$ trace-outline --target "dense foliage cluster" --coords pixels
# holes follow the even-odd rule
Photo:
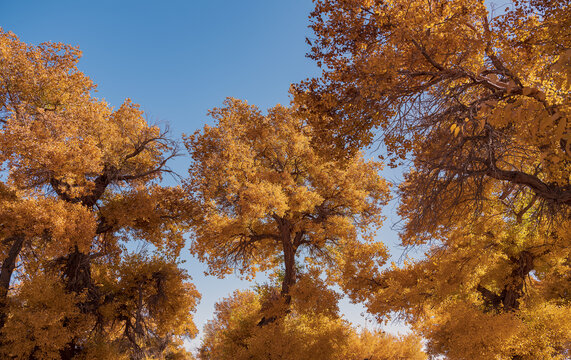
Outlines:
[[[194,224],[196,240],[190,249],[208,263],[213,273],[220,274],[237,269],[249,275],[257,271],[283,267],[282,295],[288,297],[289,289],[296,281],[296,255],[304,255],[311,266],[326,269],[330,278],[339,278],[349,272],[364,271],[360,265],[371,266],[369,258],[384,260],[386,253],[383,243],[373,242],[374,230],[381,225],[381,207],[388,199],[387,184],[379,177],[380,163],[365,161],[359,153],[340,161],[324,158],[311,147],[312,129],[292,111],[280,106],[270,109],[267,116],[261,115],[257,108],[240,101],[228,99],[224,108],[212,110],[211,114],[218,122],[215,127],[205,127],[203,131],[187,138],[186,144],[194,161],[191,166],[188,190],[194,197],[196,206],[202,210]]]
[[[358,333],[344,320],[338,314],[337,302],[339,295],[326,288],[322,281],[310,274],[303,274],[296,285],[292,287],[292,298],[289,314],[270,324],[262,326],[258,324],[260,313],[266,316],[278,315],[282,310],[276,300],[280,298],[277,289],[269,286],[260,287],[255,291],[237,291],[216,305],[215,318],[206,324],[202,346],[199,350],[199,359],[237,360],[242,359],[278,359],[291,360],[304,359],[327,360],[331,359],[348,360],[376,359],[383,360],[398,359],[421,360],[426,359],[426,355],[421,349],[421,342],[413,335],[399,338],[380,332],[363,331]]]
[[[481,0],[316,0],[311,19],[310,55],[323,70],[321,76],[292,86],[292,106],[276,106],[263,113],[255,106],[230,98],[209,113],[215,123],[182,139],[193,161],[181,186],[166,186],[161,181],[178,147],[165,131],[148,123],[139,107],[128,99],[117,110],[92,95],[95,85],[76,66],[81,53],[74,47],[53,43],[31,46],[0,29],[0,357],[10,359],[192,359],[182,340],[197,334],[192,315],[200,296],[179,260],[188,233],[191,253],[207,264],[211,275],[223,276],[235,271],[249,279],[262,270],[270,274],[270,283],[236,292],[218,302],[196,355],[201,359],[427,359],[568,359],[571,354],[571,128],[569,120],[571,73],[571,11],[566,0],[515,0],[506,8],[493,11]],[[389,185],[380,175],[383,165],[362,155],[378,135],[385,150],[382,157],[391,167],[404,166],[404,180],[397,186],[402,246],[422,249],[423,256],[388,265],[389,253],[376,234],[383,222],[382,208],[390,199]],[[399,338],[379,331],[356,330],[340,314],[338,302],[343,295],[363,304],[380,322],[397,317],[411,326],[413,334]],[[135,243],[148,244],[149,251],[135,251]]]
[[[0,274],[0,357],[22,359],[110,359],[127,358],[140,359],[157,356],[184,356],[181,337],[197,333],[190,313],[195,309],[199,294],[177,262],[189,213],[180,187],[162,187],[157,181],[168,169],[165,164],[175,153],[174,143],[158,128],[148,124],[138,106],[128,100],[115,111],[108,104],[91,96],[94,84],[75,67],[81,53],[73,47],[49,43],[36,47],[23,44],[12,33],[0,32],[0,158],[3,178],[0,184],[0,247],[2,264]],[[137,240],[152,244],[157,250],[152,254],[133,254],[126,245]]]
[[[381,271],[359,286],[349,283],[344,288],[354,300],[365,301],[370,312],[382,319],[397,313],[425,338],[428,354],[454,359],[563,359],[569,356],[571,337],[570,319],[571,171],[570,91],[571,15],[567,1],[516,1],[500,11],[491,12],[483,1],[317,1],[312,17],[313,38],[311,55],[324,69],[322,78],[305,81],[296,87],[296,98],[309,123],[321,129],[319,142],[336,142],[335,157],[369,144],[375,129],[381,136],[390,163],[409,166],[399,187],[402,245],[424,249],[424,257]]]

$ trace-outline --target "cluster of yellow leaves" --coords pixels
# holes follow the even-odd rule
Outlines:
[[[550,304],[524,309],[517,315],[512,313],[494,314],[482,313],[478,308],[462,302],[448,304],[434,311],[431,319],[422,322],[417,330],[429,340],[426,345],[429,353],[439,353],[446,354],[449,359],[513,359],[514,353],[522,359],[567,359],[571,330],[567,320],[571,314],[570,309]]]
[[[41,251],[42,255],[48,258],[53,258],[61,255],[61,248],[68,249],[77,247],[81,251],[86,251],[90,248],[96,227],[96,220],[93,213],[79,204],[70,204],[57,198],[49,197],[35,198],[18,197],[8,200],[0,200],[0,218],[3,226],[0,232],[2,238],[8,238],[15,234],[19,234],[29,239],[29,246],[37,251]],[[5,250],[10,244],[3,243],[0,247]]]
[[[104,201],[105,206],[101,210],[101,216],[113,222],[113,226],[121,230],[118,237],[125,242],[134,238],[143,240],[153,245],[162,252],[166,253],[174,259],[178,257],[185,243],[184,235],[187,230],[186,221],[181,223],[180,219],[188,219],[195,212],[188,202],[184,202],[186,195],[181,187],[166,187],[155,185],[137,187],[124,192],[110,195]]]
[[[422,342],[420,338],[414,335],[400,336],[394,336],[381,331],[370,331],[365,329],[358,333],[353,331],[350,337],[342,359],[353,360],[374,359],[383,360],[405,359],[410,360],[424,360],[428,358],[422,348]]]
[[[451,359],[511,359],[515,353],[523,359],[549,358],[564,359],[567,345],[571,339],[571,328],[567,325],[571,310],[568,303],[570,266],[568,260],[570,256],[568,242],[564,236],[568,236],[570,228],[562,229],[560,234],[539,231],[531,224],[524,225],[508,224],[497,218],[475,223],[468,221],[427,252],[422,260],[409,260],[400,268],[395,265],[374,278],[378,286],[371,285],[353,293],[357,300],[367,301],[368,310],[380,317],[397,313],[414,325],[416,331],[426,339],[429,353],[444,354]],[[520,262],[528,255],[532,257],[533,275],[528,275]],[[508,300],[510,290],[513,295],[520,294],[516,304],[511,306]],[[521,278],[519,271],[525,272]]]
[[[382,319],[396,312],[413,324],[417,332],[426,338],[429,354],[455,359],[562,359],[569,356],[569,295],[571,231],[571,135],[569,113],[571,41],[569,4],[565,1],[513,1],[504,11],[493,13],[483,1],[358,1],[317,0],[311,18],[315,37],[310,39],[312,56],[324,70],[321,78],[306,81],[293,88],[298,109],[316,129],[324,152],[339,158],[371,143],[375,129],[379,129],[391,164],[410,158],[410,166],[399,188],[401,203],[398,211],[405,225],[401,234],[403,245],[423,247],[425,256],[382,271],[353,271],[343,285],[355,300],[366,301],[370,311]]]
[[[174,264],[158,258],[146,258],[138,255],[128,257],[115,267],[105,264],[96,264],[93,269],[94,276],[99,282],[96,289],[87,290],[99,292],[102,296],[102,304],[93,304],[85,301],[88,297],[87,291],[79,294],[67,291],[58,275],[42,269],[21,279],[16,294],[10,300],[10,316],[3,330],[2,350],[4,355],[25,358],[32,356],[43,359],[60,359],[70,341],[80,342],[82,359],[116,359],[120,357],[131,358],[138,355],[130,342],[125,340],[125,335],[132,337],[148,359],[160,358],[166,354],[186,353],[179,338],[197,335],[191,314],[195,310],[199,296],[193,285],[186,281],[190,278]],[[96,313],[85,313],[86,307],[98,305]],[[143,330],[153,333],[153,337],[144,336]]]
[[[106,337],[99,339],[120,350],[115,353],[126,353],[132,356],[141,356],[136,350],[131,352],[125,348],[133,347],[132,343],[125,341],[124,337],[126,333],[130,342],[134,342],[147,358],[152,359],[185,352],[181,338],[194,337],[197,333],[191,314],[196,308],[200,295],[193,284],[187,281],[191,278],[174,263],[157,257],[149,257],[141,255],[132,255],[124,258],[122,262],[111,268],[108,264],[95,267],[94,271],[101,280],[98,291],[107,296],[98,313],[104,319],[100,322]]]
[[[32,356],[42,359],[60,359],[60,351],[64,349],[68,343],[78,336],[84,337],[88,336],[93,320],[83,315],[77,305],[81,296],[66,292],[62,283],[55,277],[40,272],[36,275],[31,275],[19,285],[17,295],[11,299],[10,308],[11,315],[4,328],[2,336],[2,347],[0,351],[6,358],[13,358],[24,359]]]
[[[0,282],[0,354],[7,357],[53,359],[81,358],[86,359],[153,358],[185,356],[181,339],[197,334],[191,314],[200,296],[186,274],[178,268],[177,260],[184,243],[183,234],[188,228],[187,221],[193,214],[181,188],[160,186],[155,184],[168,169],[164,165],[176,152],[175,144],[158,127],[148,124],[139,106],[127,99],[117,110],[91,95],[96,86],[76,66],[80,56],[79,50],[67,45],[48,43],[32,46],[20,42],[16,36],[0,29],[0,165],[3,171],[0,186]],[[155,256],[130,255],[124,243],[139,239],[155,246]]]
[[[283,307],[276,289],[268,286],[260,288],[263,291],[238,291],[216,304],[215,318],[209,321],[205,327],[205,335],[199,353],[199,359],[292,359],[361,360],[365,358],[376,359],[427,359],[421,348],[419,338],[411,337],[401,339],[379,332],[364,331],[359,333],[347,322],[339,317],[337,310],[337,302],[339,295],[325,288],[322,280],[306,273],[292,289],[292,302],[289,314],[271,323],[260,326],[259,322],[262,315],[267,317],[281,312],[275,308]],[[308,293],[313,302],[318,298],[323,303],[316,306],[307,306]]]
[[[290,109],[280,106],[273,107],[264,117],[256,107],[235,99],[227,99],[224,107],[212,110],[210,114],[217,122],[215,127],[206,126],[202,131],[186,138],[185,142],[193,158],[187,188],[201,211],[199,218],[194,224],[195,239],[190,250],[209,264],[212,273],[222,275],[237,268],[244,274],[252,275],[260,270],[275,269],[282,261],[281,255],[285,256],[286,277],[291,285],[296,279],[292,269],[294,258],[303,251],[307,251],[309,261],[315,265],[320,265],[337,274],[340,267],[330,264],[343,262],[373,253],[380,262],[386,255],[385,248],[380,244],[372,244],[372,237],[382,220],[381,207],[388,199],[387,183],[377,175],[382,165],[372,161],[365,161],[360,153],[339,161],[327,160],[312,148],[313,130]],[[366,254],[359,250],[362,245],[375,250]]]

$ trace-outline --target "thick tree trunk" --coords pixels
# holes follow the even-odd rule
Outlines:
[[[519,309],[519,300],[524,294],[524,287],[525,279],[534,266],[534,258],[532,254],[526,251],[523,251],[518,258],[510,258],[511,261],[518,265],[513,270],[510,277],[510,282],[505,287],[501,294],[503,307],[505,311],[510,311]]]
[[[79,293],[86,289],[90,290],[92,288],[91,267],[91,260],[89,254],[85,254],[79,251],[77,246],[74,251],[69,254],[62,260],[64,264],[63,271],[63,279],[67,290],[72,292]]]
[[[282,244],[283,249],[285,273],[282,282],[281,296],[288,308],[291,302],[290,288],[296,283],[297,277],[295,263],[295,258],[300,239],[292,239],[292,234],[293,226],[289,221],[281,218],[275,217],[275,219],[278,225],[279,233],[279,238]],[[257,325],[260,326],[264,326],[277,320],[277,316],[272,316],[268,318],[264,316]],[[287,309],[284,315],[288,313]],[[301,232],[299,236],[303,235]]]
[[[24,241],[24,237],[20,235],[17,235],[10,238],[5,241],[7,244],[11,244],[8,255],[3,262],[0,271],[0,332],[5,324],[7,317],[7,299],[11,278],[16,264],[16,260],[22,249]]]
[[[534,266],[534,257],[531,253],[524,251],[516,258],[509,258],[516,265],[509,276],[508,281],[501,293],[498,295],[480,285],[478,285],[477,289],[483,297],[488,309],[493,309],[498,312],[503,311],[507,312],[517,310],[519,307],[519,300],[524,294],[524,289],[525,279]]]
[[[99,304],[99,299],[97,290],[94,285],[91,275],[91,259],[89,254],[81,253],[77,247],[62,260],[63,266],[62,278],[68,292],[81,293],[87,289],[87,299],[77,305],[82,313],[98,316],[97,311]],[[77,345],[75,337],[60,352],[61,360],[70,360],[76,357],[81,351],[81,347]]]
[[[286,220],[281,220],[279,224],[280,236],[283,248],[284,262],[285,271],[284,278],[282,282],[282,289],[281,293],[288,305],[291,301],[290,290],[291,286],[295,284],[296,280],[295,255],[297,250],[292,241],[292,226],[290,222]]]

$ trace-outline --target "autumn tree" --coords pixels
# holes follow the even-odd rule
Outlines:
[[[422,259],[405,261],[401,267],[394,266],[373,277],[375,285],[351,291],[355,299],[366,302],[369,311],[383,318],[390,314],[410,323],[417,332],[425,338],[427,351],[431,354],[439,354],[451,359],[564,359],[568,357],[571,329],[567,320],[571,314],[569,303],[569,248],[559,239],[553,237],[551,231],[540,229],[532,222],[523,224],[498,218],[483,218],[463,221],[445,237],[434,240]],[[560,230],[570,231],[569,227]]]
[[[564,321],[569,315],[571,180],[569,112],[570,11],[566,1],[515,1],[506,8],[492,11],[481,1],[316,1],[312,19],[311,57],[323,68],[322,78],[306,81],[295,88],[296,100],[308,122],[318,130],[316,144],[336,144],[326,149],[332,157],[341,157],[371,143],[377,133],[381,136],[389,161],[411,165],[400,188],[403,246],[424,246],[426,258],[407,261],[402,268],[394,267],[361,282],[362,286],[346,286],[356,300],[367,301],[370,311],[381,316],[400,311],[427,339],[429,352],[454,359],[497,358],[508,359],[563,358],[568,357],[569,329]]]
[[[147,123],[139,106],[128,100],[116,110],[91,95],[96,85],[75,67],[81,54],[77,48],[57,43],[49,43],[33,46],[23,43],[12,33],[0,31],[0,159],[2,166],[2,181],[0,185],[0,262],[0,352],[8,358],[68,359],[72,358],[103,359],[157,357],[183,352],[180,337],[196,334],[191,315],[199,296],[184,271],[178,268],[177,256],[184,243],[182,236],[190,211],[180,188],[160,186],[157,181],[169,170],[165,163],[177,153],[175,143],[160,129]],[[152,245],[157,250],[152,254],[130,254],[126,245],[135,239]]]
[[[571,196],[569,181],[568,69],[571,56],[569,49],[569,13],[564,1],[544,1],[519,2],[492,18],[483,2],[459,1],[441,2],[318,1],[312,18],[315,34],[310,55],[324,68],[323,78],[307,81],[297,86],[298,101],[304,105],[310,122],[318,128],[323,139],[336,143],[338,148],[355,149],[354,145],[370,144],[373,135],[370,130],[379,127],[392,160],[413,153],[416,167],[422,175],[423,190],[435,188],[422,200],[440,202],[439,196],[468,194],[476,197],[487,182],[504,184],[508,202],[534,195],[547,208],[555,207],[568,214]],[[437,209],[424,206],[418,219],[439,220],[442,213],[449,217],[452,211],[444,207]],[[466,179],[480,186],[465,186],[461,193],[452,187],[456,178]],[[507,197],[508,188],[515,188],[511,197]]]
[[[221,276],[237,269],[246,277],[265,270],[283,268],[281,293],[287,304],[290,300],[290,290],[297,280],[296,260],[303,255],[298,264],[319,265],[328,272],[329,278],[333,280],[342,276],[351,276],[360,271],[367,272],[379,265],[386,255],[384,245],[372,241],[373,232],[381,223],[380,208],[388,199],[387,185],[378,175],[381,164],[364,160],[361,154],[355,154],[342,161],[328,161],[311,147],[312,129],[290,109],[278,105],[263,115],[256,107],[235,99],[227,99],[222,108],[216,108],[209,112],[217,123],[212,127],[208,126],[191,136],[186,137],[185,142],[193,160],[189,170],[190,176],[186,187],[201,212],[194,224],[195,241],[191,245],[191,251],[208,264],[211,273]],[[370,261],[371,256],[380,262]]]
[[[307,273],[300,276],[299,282],[291,287],[292,297],[290,311],[287,315],[272,323],[262,327],[258,326],[259,313],[276,311],[267,304],[274,304],[279,296],[276,288],[268,285],[258,287],[257,291],[238,291],[217,303],[214,318],[205,325],[205,334],[199,352],[199,360],[217,359],[223,360],[256,359],[321,359],[325,360],[402,359],[421,360],[427,357],[421,350],[421,344],[418,338],[410,337],[401,339],[381,332],[364,331],[359,333],[346,321],[339,317],[337,305],[340,296],[327,288],[326,284],[313,274]]]
[[[268,285],[260,287],[257,292],[251,291],[236,291],[229,297],[222,300],[215,305],[214,318],[205,325],[205,333],[199,352],[199,358],[204,360],[213,359],[306,359],[310,358],[321,359],[335,359],[341,354],[349,333],[348,324],[336,315],[338,295],[323,287],[323,284],[311,284],[310,280],[302,276],[299,281],[290,287],[291,297],[290,310],[287,315],[281,316],[284,304],[277,288]],[[259,327],[260,313],[268,317],[276,316],[277,320]],[[297,302],[297,289],[300,285],[308,291],[309,297],[303,297]],[[313,301],[308,305],[307,300]]]

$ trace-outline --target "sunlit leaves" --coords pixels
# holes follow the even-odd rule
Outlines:
[[[0,162],[3,170],[0,197],[0,249],[2,293],[0,300],[0,345],[3,355],[36,358],[64,358],[107,359],[173,356],[184,356],[182,338],[196,335],[191,315],[199,296],[186,274],[178,268],[177,260],[184,243],[183,234],[193,213],[180,188],[159,186],[157,182],[167,171],[166,162],[176,154],[176,145],[159,127],[149,124],[139,106],[128,99],[117,110],[91,95],[95,86],[76,66],[81,54],[75,47],[52,43],[33,46],[22,43],[13,34],[0,31]],[[138,239],[154,246],[154,256],[130,255],[125,244]]]
[[[292,307],[286,316],[263,326],[258,326],[259,312],[271,317],[272,304],[283,305],[276,295],[278,290],[267,285],[259,288],[257,292],[249,291],[238,291],[217,303],[214,318],[205,325],[205,336],[199,351],[199,358],[203,360],[212,359],[328,359],[350,359],[361,360],[365,358],[392,359],[401,358],[422,360],[427,358],[420,348],[420,343],[417,338],[411,337],[401,339],[379,332],[364,331],[359,333],[346,321],[339,317],[337,306],[339,295],[325,288],[319,279],[309,274],[304,274],[292,291]]]
[[[197,240],[192,245],[192,251],[209,263],[212,273],[221,275],[233,269],[252,275],[257,271],[274,268],[281,262],[278,257],[291,251],[292,257],[285,260],[286,276],[298,251],[308,251],[314,260],[328,267],[331,261],[341,261],[342,255],[361,246],[360,241],[371,241],[371,235],[381,223],[380,208],[388,199],[387,184],[378,176],[381,164],[365,161],[359,153],[342,161],[333,161],[323,157],[312,147],[313,130],[290,109],[280,106],[271,109],[263,116],[256,107],[235,99],[227,99],[223,107],[212,110],[211,114],[217,121],[215,127],[206,126],[202,131],[186,138],[186,144],[194,161],[191,166],[187,188],[201,210],[200,220],[194,223]],[[339,267],[331,267],[331,272],[338,272]],[[295,275],[289,281],[295,282]]]
[[[569,291],[565,281],[569,279],[569,217],[571,206],[569,91],[569,11],[565,1],[514,1],[503,11],[490,11],[490,5],[472,1],[392,1],[388,2],[317,0],[311,17],[314,36],[310,56],[325,70],[320,78],[306,81],[293,88],[299,110],[317,130],[323,152],[340,158],[370,144],[377,133],[393,165],[411,160],[399,189],[401,200],[398,212],[403,220],[401,235],[403,246],[422,246],[424,256],[383,271],[354,272],[356,276],[344,284],[355,300],[366,301],[369,310],[382,318],[397,313],[413,324],[427,340],[429,353],[454,359],[491,358],[508,359],[565,358],[568,333],[559,325],[569,311]],[[526,315],[535,310],[537,318]]]

